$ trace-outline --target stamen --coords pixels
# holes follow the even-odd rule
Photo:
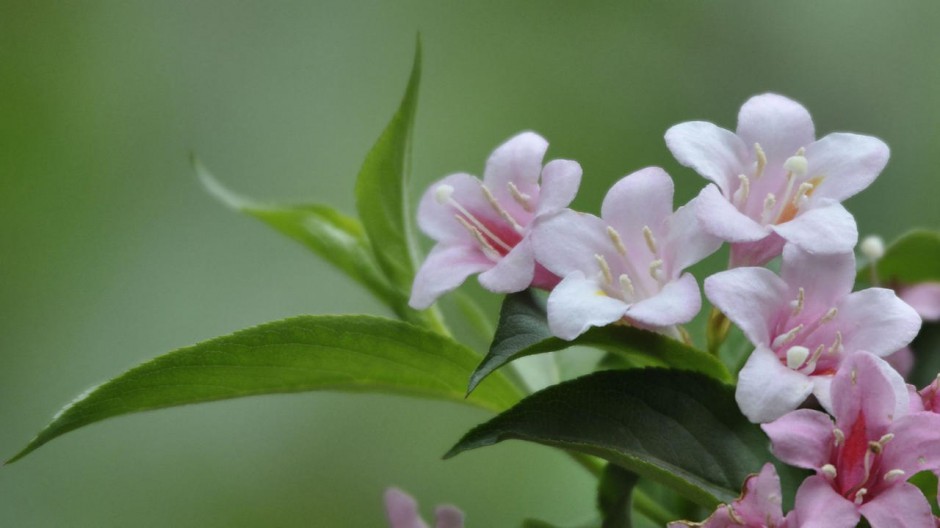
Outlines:
[[[453,195],[454,189],[452,186],[445,184],[440,184],[435,190],[435,198],[438,203],[442,205],[447,204]]]
[[[648,226],[643,226],[643,233],[647,246],[651,252],[655,255],[658,253],[656,240],[651,230]]]
[[[766,155],[759,143],[755,143],[754,146],[755,152],[757,159],[757,166],[755,175],[755,179],[759,179],[761,176],[767,163]]]
[[[533,212],[533,208],[531,204],[531,198],[528,194],[522,193],[514,183],[510,181],[507,186],[513,199],[528,212]]]
[[[799,187],[795,196],[792,201],[792,205],[797,208],[799,208],[803,205],[803,201],[807,196],[811,194],[814,188],[814,184],[807,182],[803,182]]]
[[[864,499],[863,498],[868,492],[867,488],[862,488],[857,491],[855,495],[854,502],[857,506],[862,504]]]
[[[811,335],[815,332],[821,327],[825,324],[831,321],[835,318],[838,313],[838,309],[834,307],[828,310],[824,315],[810,325],[803,336],[805,340],[805,338]]]
[[[822,472],[828,479],[835,479],[837,475],[837,471],[835,467],[831,464],[826,464],[821,467]]]
[[[835,318],[838,313],[838,308],[832,307],[825,314],[820,321],[820,325],[828,322]]]
[[[617,250],[621,255],[626,256],[627,252],[619,233],[612,227],[608,225],[607,230],[608,236],[611,240]]]
[[[761,223],[766,224],[770,221],[770,217],[775,207],[776,203],[776,199],[773,193],[768,193],[765,198],[763,205],[763,210],[761,216]]]
[[[620,286],[625,295],[632,298],[635,294],[635,290],[632,282],[627,274],[621,274],[619,277]]]
[[[842,336],[841,331],[836,331],[836,336],[834,341],[830,348],[828,349],[827,353],[831,355],[832,354],[838,353],[842,351]]]
[[[746,204],[749,195],[750,187],[750,180],[743,173],[738,176],[740,182],[739,187],[734,193],[732,197],[734,202],[739,208],[743,208]]]
[[[879,442],[875,441],[869,441],[868,446],[870,452],[876,454],[881,454],[883,449],[883,445]]]
[[[457,215],[461,223],[467,227],[467,224],[472,225],[479,233],[484,234],[508,253],[513,248],[504,242],[492,232],[472,214],[451,197],[454,190],[450,185],[442,184],[435,190],[436,199],[453,207],[464,216],[462,219]],[[487,243],[488,247],[491,244]],[[485,189],[482,185],[480,186]]]
[[[799,324],[784,334],[779,335],[775,338],[771,344],[772,349],[778,349],[783,346],[790,342],[801,332],[803,328],[803,324]]]
[[[838,428],[833,428],[834,446],[837,447],[844,443],[845,437],[844,433]]]
[[[606,282],[608,284],[612,283],[613,279],[611,271],[609,266],[606,260],[603,255],[599,254],[595,254],[594,256],[600,268]]]
[[[481,184],[481,189],[487,201],[491,206],[506,222],[510,224],[515,231],[519,233],[523,233],[524,229],[495,198],[495,197],[486,185]]]
[[[890,482],[904,476],[907,473],[903,470],[899,469],[894,469],[889,471],[884,475],[883,479]]]
[[[853,369],[851,372],[851,383],[854,387],[857,383],[857,369]]]
[[[649,268],[649,272],[652,278],[660,282],[663,278],[663,261],[660,259],[656,259],[650,263]]]
[[[789,348],[786,353],[786,359],[787,367],[794,370],[798,369],[806,361],[809,356],[810,350],[806,347],[797,345]]]
[[[817,363],[823,352],[825,348],[824,344],[819,344],[810,356],[803,369],[801,369],[807,373],[810,373],[814,371]]]
[[[501,257],[497,250],[490,244],[479,230],[460,215],[455,215],[455,217],[462,226],[469,231],[480,247],[486,257],[492,260],[499,260]]]
[[[804,288],[800,287],[798,291],[798,295],[796,300],[793,304],[793,310],[792,315],[795,316],[799,315],[802,311],[804,307],[805,295]]]
[[[892,433],[887,433],[880,438],[878,442],[882,447],[892,440],[896,436]]]

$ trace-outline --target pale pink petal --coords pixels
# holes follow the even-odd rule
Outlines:
[[[683,165],[691,168],[707,179],[715,183],[726,192],[730,192],[731,179],[742,173],[749,157],[748,148],[736,134],[707,122],[695,121],[678,124],[672,127],[665,134],[666,145],[679,162]]]
[[[892,422],[909,412],[909,394],[903,378],[883,360],[867,352],[857,352],[847,356],[833,380],[831,389],[833,411],[838,426],[844,430],[849,430],[861,412],[864,416],[867,430],[877,434],[886,431]]]
[[[838,314],[833,322],[842,332],[844,338],[843,345],[846,351],[865,350],[879,356],[885,356],[909,344],[917,335],[921,326],[921,319],[915,310],[898,298],[892,290],[881,288],[870,288],[849,294],[838,307]]]
[[[648,298],[631,305],[627,310],[625,315],[630,319],[648,326],[657,327],[665,327],[688,322],[701,310],[701,295],[695,278],[690,273],[685,273],[678,279],[667,283],[660,292]]]
[[[854,253],[850,252],[835,254],[811,254],[794,245],[786,245],[783,251],[783,259],[781,267],[781,277],[791,288],[791,293],[795,294],[799,287],[803,287],[807,301],[823,307],[823,311],[830,308],[851,292],[856,277],[856,269]]]
[[[484,256],[477,248],[463,245],[449,246],[438,244],[432,250],[416,274],[412,289],[409,305],[416,309],[423,309],[429,307],[439,296],[460,286],[469,275],[483,271],[493,266],[493,262]]]
[[[545,214],[568,206],[574,198],[580,185],[582,174],[581,166],[577,162],[568,160],[553,160],[546,165],[542,171],[541,184],[537,209],[537,214]]]
[[[601,217],[609,224],[626,236],[630,232],[641,233],[644,226],[654,228],[661,225],[673,213],[673,201],[674,185],[670,176],[660,167],[647,167],[622,178],[611,187],[604,199],[601,210]]]
[[[464,515],[460,510],[452,506],[445,506],[447,505],[438,507],[435,511],[436,517],[435,528],[463,528],[464,524]]]
[[[553,334],[565,340],[572,340],[593,326],[604,326],[622,318],[628,306],[621,300],[612,298],[604,294],[595,281],[587,279],[581,271],[574,271],[566,276],[552,291],[548,299],[547,306],[549,327]]]
[[[808,377],[784,366],[773,352],[764,346],[758,346],[751,355],[740,372],[735,397],[743,414],[753,423],[764,423],[776,420],[802,403],[812,391],[813,385]]]
[[[538,180],[542,170],[542,160],[548,147],[548,142],[539,135],[533,132],[523,132],[511,138],[501,145],[491,154],[486,163],[483,177],[483,181],[500,201],[511,201],[511,196],[508,185],[512,183],[523,193],[536,196],[538,189]]]
[[[773,421],[760,426],[771,440],[773,454],[787,464],[806,469],[819,469],[829,461],[833,439],[833,430],[834,426],[830,417],[818,411],[807,409],[799,409],[784,415]]]
[[[813,394],[819,403],[827,412],[832,413],[831,385],[833,379],[833,375],[812,375],[813,387]]]
[[[700,192],[696,210],[698,218],[706,231],[724,240],[731,242],[754,242],[763,239],[773,232],[767,227],[763,226],[739,211],[721,193],[716,185],[708,185]]]
[[[753,242],[743,242],[731,243],[730,261],[729,268],[745,266],[762,266],[775,258],[781,254],[786,241],[774,232],[768,229],[769,235],[760,240]]]
[[[538,218],[534,223],[530,237],[536,261],[556,275],[563,277],[575,270],[579,270],[589,275],[591,269],[600,272],[595,255],[600,254],[611,264],[622,258],[616,251],[607,233],[607,224],[597,216],[566,210],[562,210]]]
[[[387,518],[390,524],[390,528],[428,528],[426,523],[420,517],[417,507],[417,503],[411,496],[396,488],[388,488],[385,493],[385,503]]]
[[[438,199],[441,186],[450,186],[453,190],[449,194],[453,200],[470,213],[480,218],[491,219],[501,221],[485,198],[480,187],[480,181],[474,176],[464,173],[457,173],[445,177],[431,184],[423,195],[419,203],[417,220],[419,229],[434,240],[452,242],[459,240],[472,241],[472,237],[467,230],[455,217],[459,213],[451,203],[440,203]]]
[[[704,231],[697,217],[697,209],[698,199],[694,199],[685,205],[677,209],[667,220],[666,230],[669,234],[663,249],[663,260],[669,263],[673,271],[678,272],[701,261],[719,249],[721,243],[720,239]]]
[[[479,275],[478,280],[483,287],[490,291],[500,293],[508,293],[517,292],[529,287],[533,279],[535,266],[534,254],[529,240],[526,238],[521,241],[507,254],[496,263],[493,267]]]
[[[749,340],[756,346],[761,344],[770,345],[769,325],[781,309],[789,300],[789,286],[773,272],[764,268],[737,268],[711,275],[705,280],[704,287],[706,297],[745,333]]]
[[[814,253],[840,253],[851,252],[857,242],[858,236],[857,227],[853,216],[840,203],[832,203],[800,213],[792,220],[771,227],[774,231],[789,242],[793,243],[805,250]]]
[[[882,141],[874,137],[849,133],[832,133],[806,147],[805,156],[808,162],[807,175],[813,178],[823,177],[822,181],[812,194],[812,199],[827,198],[841,202],[869,186],[886,166],[890,153],[888,146]]]
[[[936,524],[928,501],[917,487],[909,483],[903,482],[883,490],[869,501],[859,507],[859,511],[868,521],[872,528],[935,528]]]
[[[780,479],[772,463],[765,463],[759,474],[749,476],[745,482],[743,496],[739,500],[734,502],[733,506],[738,516],[744,520],[747,526],[759,526],[770,525],[783,526],[782,499]]]
[[[915,358],[913,351],[910,347],[904,347],[891,354],[883,358],[905,379],[909,376],[913,369]]]
[[[940,321],[940,282],[927,282],[906,287],[900,288],[898,293],[901,299],[913,307],[925,321]]]
[[[794,526],[801,528],[854,528],[858,523],[860,516],[854,504],[837,493],[823,477],[817,476],[811,476],[803,482],[797,492],[793,514]]]
[[[741,107],[738,117],[737,134],[750,149],[756,142],[760,144],[767,156],[769,165],[781,164],[789,157],[795,155],[798,149],[810,145],[815,139],[814,127],[810,114],[802,105],[790,99],[776,94],[769,93],[752,97]]]
[[[895,436],[886,446],[883,453],[882,466],[885,472],[898,468],[906,473],[906,479],[918,472],[928,470],[934,471],[940,469],[940,414],[927,411],[922,411],[900,417],[896,419],[890,430]]]

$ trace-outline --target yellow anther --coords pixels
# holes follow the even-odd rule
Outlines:
[[[643,233],[646,244],[650,251],[655,255],[658,253],[657,243],[652,231],[648,226],[643,226]]]
[[[611,240],[616,249],[621,255],[626,256],[627,252],[626,248],[619,233],[618,233],[614,227],[608,226],[607,231],[608,236]]]
[[[609,284],[613,282],[612,274],[609,266],[606,260],[603,255],[599,254],[595,254],[594,256],[600,268],[605,280],[605,282]]]

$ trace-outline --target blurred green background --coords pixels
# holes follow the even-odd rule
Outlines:
[[[392,2],[44,2],[0,0],[0,421],[0,455],[11,456],[65,403],[85,389],[157,354],[239,328],[300,313],[383,313],[354,284],[287,240],[215,203],[196,183],[186,160],[190,148],[230,187],[259,198],[329,202],[351,213],[353,180],[362,158],[398,104],[408,73],[416,31],[422,33],[426,58],[414,141],[415,195],[431,180],[459,170],[479,173],[491,148],[522,129],[536,129],[552,142],[549,156],[581,160],[586,175],[576,206],[594,212],[607,188],[621,175],[647,165],[662,165],[675,176],[681,200],[697,194],[704,180],[673,162],[661,138],[666,128],[680,121],[703,118],[733,129],[738,106],[752,94],[776,90],[806,104],[821,135],[837,129],[881,136],[893,148],[889,167],[869,190],[848,202],[863,232],[893,236],[912,225],[940,226],[940,94],[940,2],[759,2],[645,1],[628,3],[400,1]],[[417,495],[425,509],[448,500],[466,509],[471,526],[516,526],[525,515],[568,524],[587,518],[594,507],[591,479],[560,454],[538,446],[509,443],[444,462],[438,458],[466,429],[488,417],[484,412],[449,404],[382,396],[317,393],[224,402],[119,418],[67,435],[0,473],[0,525],[22,527],[178,526],[382,527],[381,494],[392,483]]]

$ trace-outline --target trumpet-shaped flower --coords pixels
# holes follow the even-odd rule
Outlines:
[[[662,169],[653,167],[641,170],[623,178],[612,187],[604,199],[601,217],[564,210],[539,218],[532,234],[532,242],[537,260],[550,271],[563,279],[552,291],[548,301],[548,319],[552,333],[564,339],[573,339],[592,326],[601,326],[623,320],[637,326],[666,331],[673,326],[690,321],[701,308],[701,297],[695,278],[683,270],[714,252],[720,244],[719,240],[701,231],[695,217],[694,202],[673,211],[673,181]]]
[[[738,268],[715,274],[704,281],[706,297],[740,328],[756,348],[739,374],[736,398],[743,413],[753,422],[761,423],[773,420],[794,409],[812,392],[826,409],[831,409],[829,385],[843,360],[853,353],[863,350],[884,357],[907,345],[918,333],[922,321],[916,312],[887,288],[871,288],[850,294],[856,273],[854,254],[814,255],[788,244],[784,249],[780,277],[766,268]]]
[[[816,141],[812,119],[806,109],[794,101],[775,94],[766,94],[752,97],[741,107],[736,134],[707,122],[696,121],[674,125],[665,135],[666,144],[679,162],[693,169],[713,183],[702,191],[699,212],[706,229],[732,244],[732,266],[760,265],[779,255],[785,240],[813,253],[837,253],[851,251],[858,238],[854,217],[839,203],[869,186],[888,162],[889,149],[881,140],[868,136],[846,133],[834,133]]]
[[[940,282],[925,282],[897,288],[899,297],[909,304],[919,313],[923,320],[933,322],[940,321]]]
[[[694,523],[683,521],[669,523],[668,528],[683,528],[690,527],[713,528],[762,528],[766,527],[785,528],[793,524],[788,521],[792,514],[784,517],[782,510],[782,497],[779,477],[773,465],[766,462],[759,474],[749,476],[745,482],[741,497],[730,504],[722,505],[707,519],[701,523]]]
[[[811,525],[828,528],[855,527],[860,515],[865,517],[873,528],[935,528],[935,522],[929,503],[919,489],[906,481],[916,472],[940,469],[940,415],[927,412],[910,412],[909,391],[900,375],[881,359],[866,353],[857,353],[846,359],[832,383],[832,409],[835,420],[818,411],[803,409],[792,412],[762,427],[771,439],[773,453],[785,463],[817,472],[801,485],[797,497],[811,493],[824,507]]]
[[[452,174],[432,184],[421,199],[418,212],[418,224],[421,230],[437,242],[417,273],[414,282],[410,302],[411,307],[422,309],[428,307],[441,295],[458,287],[470,275],[479,273],[479,282],[488,290],[504,293],[519,291],[531,286],[550,288],[559,280],[535,263],[529,238],[531,224],[538,216],[566,207],[574,197],[580,184],[581,170],[579,163],[567,160],[555,160],[542,167],[542,160],[548,146],[546,140],[533,132],[524,132],[512,138],[496,149],[487,161],[482,182],[475,177],[464,173]]]
[[[390,528],[429,528],[420,516],[416,501],[408,494],[397,488],[389,488],[385,493],[385,506]],[[435,528],[463,528],[464,524],[463,512],[452,506],[445,505],[438,507],[435,511]]]

